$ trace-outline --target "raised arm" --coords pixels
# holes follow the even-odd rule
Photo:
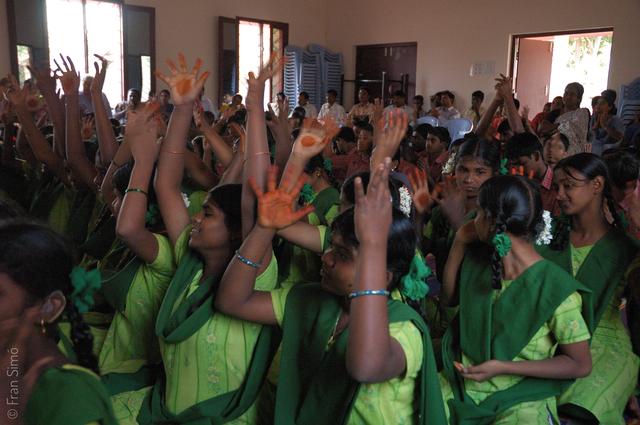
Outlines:
[[[40,69],[33,67],[29,67],[30,72],[36,79],[36,84],[45,101],[54,130],[54,145],[57,155],[61,158],[66,158],[65,135],[65,107],[63,99],[60,98],[59,91],[56,91],[56,78],[49,68]]]
[[[400,344],[390,336],[387,303],[388,298],[384,296],[361,296],[351,299],[350,306],[349,331],[346,355],[346,368],[351,377],[360,382],[383,382],[402,374],[406,367],[406,357]],[[386,158],[383,164],[379,164],[374,170],[365,196],[361,179],[357,178],[355,182],[356,205],[355,210],[355,224],[356,236],[360,244],[356,261],[356,271],[354,292],[369,290],[379,291],[386,290],[391,278],[387,270],[387,240],[392,220],[392,212],[388,182],[391,158]]]
[[[496,89],[503,100],[506,109],[508,122],[510,127],[515,134],[524,133],[525,130],[520,117],[516,108],[513,96],[512,87],[512,81],[511,77],[504,76],[503,74],[500,74],[500,78],[496,79],[497,82]]]
[[[442,280],[442,290],[440,299],[440,303],[444,306],[454,306],[459,304],[458,295],[458,279],[464,256],[469,244],[478,239],[474,222],[470,221],[459,228],[456,234],[445,265]]]
[[[258,222],[246,238],[238,252],[227,268],[221,280],[215,302],[216,309],[228,315],[244,320],[271,325],[276,324],[276,320],[270,293],[254,290],[255,280],[258,274],[259,268],[251,266],[240,260],[239,256],[250,261],[255,264],[261,262],[267,252],[271,251],[271,242],[276,229],[288,226],[313,210],[313,207],[308,206],[296,212],[292,211],[292,205],[304,183],[304,179],[300,178],[290,191],[284,188],[290,186],[289,175],[284,174],[280,187],[276,189],[277,171],[276,167],[270,167],[268,173],[268,193],[264,193],[251,178],[250,184],[258,200]]]
[[[490,126],[499,107],[503,104],[503,100],[499,93],[496,92],[496,94],[494,98],[483,115],[481,117],[474,131],[479,137],[484,138],[486,133]]]
[[[224,141],[220,136],[216,127],[214,126],[210,126],[206,120],[202,115],[202,111],[200,108],[196,108],[193,113],[196,126],[202,133],[206,139],[206,143],[213,152],[217,161],[218,161],[226,167],[231,163],[233,156],[233,151]]]
[[[157,142],[158,136],[158,128],[153,115],[158,110],[159,104],[147,103],[142,107],[129,113],[125,138],[131,146],[131,152],[135,161],[128,187],[124,195],[117,221],[116,230],[117,236],[134,252],[137,257],[146,263],[151,263],[156,259],[158,252],[158,244],[154,234],[145,227],[145,221],[148,204],[148,195],[150,187],[150,182],[160,146]]]
[[[217,183],[217,178],[211,169],[207,167],[201,158],[196,153],[186,150],[185,153],[185,167],[187,172],[193,181],[206,190],[213,188]]]
[[[287,161],[291,153],[292,148],[291,131],[288,120],[289,111],[288,102],[278,100],[278,114],[276,115],[270,105],[268,106],[272,119],[266,122],[273,135],[276,143],[275,154],[275,164],[282,170],[284,170]]]
[[[9,75],[10,87],[8,94],[10,102],[14,105],[18,119],[22,126],[22,132],[26,137],[29,145],[36,159],[47,166],[61,181],[68,182],[63,159],[56,154],[54,150],[50,147],[45,138],[35,124],[30,112],[27,107],[26,102],[28,91],[26,87],[20,88],[19,84],[13,75]]]
[[[93,55],[100,60],[101,64],[94,62],[95,71],[95,75],[90,88],[92,102],[94,113],[97,136],[100,153],[101,165],[106,168],[112,161],[118,148],[116,140],[106,107],[102,98],[102,94],[108,63],[104,57],[97,55]]]
[[[198,58],[193,68],[188,71],[184,54],[178,54],[179,69],[172,60],[166,60],[172,75],[166,76],[159,72],[155,75],[169,86],[174,104],[174,108],[160,152],[155,182],[155,187],[161,213],[171,242],[175,244],[183,230],[190,222],[189,214],[183,200],[180,188],[184,171],[185,161],[186,141],[192,117],[193,103],[197,98],[210,72],[204,72],[199,76],[202,60]]]
[[[248,81],[249,86],[246,100],[247,116],[247,144],[245,152],[245,164],[243,172],[242,211],[242,229],[243,237],[249,234],[255,223],[255,207],[256,201],[254,195],[246,184],[249,179],[253,179],[258,187],[264,190],[267,170],[270,165],[270,153],[267,139],[264,109],[264,91],[266,81],[281,70],[284,64],[284,58],[277,59],[273,55],[268,64],[261,69],[257,78],[253,72],[249,72]]]
[[[66,156],[67,162],[72,172],[83,185],[92,190],[97,192],[98,188],[94,182],[97,172],[93,163],[87,158],[83,144],[80,127],[79,89],[80,81],[80,77],[73,63],[69,57],[65,58],[60,54],[64,69],[63,71],[59,64],[57,69],[62,73],[60,79],[65,96],[66,106]]]

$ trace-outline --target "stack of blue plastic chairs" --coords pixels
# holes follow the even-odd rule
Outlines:
[[[330,89],[337,90],[339,99],[341,95],[341,77],[343,73],[343,63],[341,54],[333,54],[321,46],[312,44],[305,50],[299,47],[289,46],[285,47],[285,54],[287,61],[285,68],[284,91],[289,101],[289,106],[291,110],[297,105],[297,96],[301,91],[305,91],[309,94],[310,102],[319,109],[324,102],[326,92]]]

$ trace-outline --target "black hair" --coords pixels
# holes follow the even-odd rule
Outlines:
[[[425,124],[420,124],[416,127],[414,131],[423,138],[426,139],[429,133],[433,127],[429,124],[423,123]]]
[[[345,126],[341,127],[338,133],[335,137],[334,139],[336,140],[341,139],[348,143],[356,143],[356,137],[354,132],[353,129],[352,129],[348,127]]]
[[[216,206],[222,210],[225,216],[225,224],[231,236],[232,248],[234,251],[239,248],[242,241],[241,200],[242,188],[242,184],[224,184],[215,187],[208,192],[209,201],[215,203]]]
[[[370,178],[370,171],[364,171],[354,174],[345,180],[341,188],[341,192],[344,199],[350,205],[355,205],[355,179],[359,176],[362,180],[363,188],[366,194]],[[405,185],[399,180],[393,176],[389,176],[389,188],[394,208],[399,208],[401,199],[400,194],[400,188]]]
[[[44,299],[57,290],[61,291],[66,299],[65,313],[71,326],[71,338],[76,356],[80,365],[98,373],[98,362],[92,351],[93,347],[93,337],[88,327],[70,296],[73,291],[70,277],[74,264],[74,256],[70,245],[62,236],[43,224],[19,219],[0,221],[0,272],[7,274],[10,278],[27,292],[31,303]]]
[[[606,163],[597,155],[590,153],[579,153],[560,160],[555,166],[554,171],[562,170],[573,179],[582,180],[572,174],[572,169],[585,176],[588,181],[600,176],[604,177],[603,200],[606,204],[613,218],[613,226],[620,229],[624,227],[615,207],[615,202],[612,195],[612,187],[611,178]],[[563,216],[559,219],[554,231],[553,239],[549,248],[556,250],[564,250],[569,239],[570,235],[570,221],[571,217]]]
[[[424,102],[424,97],[421,95],[415,95],[413,99],[416,100],[418,100],[422,102],[423,104]]]
[[[611,96],[607,96],[603,95],[604,96],[600,96],[599,101],[600,99],[604,101],[609,105],[610,109],[609,113],[611,114],[609,115],[616,115],[617,113],[617,109],[615,105],[615,98]]]
[[[451,137],[449,132],[447,128],[441,126],[437,126],[431,128],[428,133],[431,134],[439,139],[446,147],[447,150],[451,142]]]
[[[112,187],[118,191],[121,197],[124,197],[126,191],[129,186],[129,183],[133,169],[134,164],[133,159],[120,167],[115,171],[112,177]],[[147,191],[147,206],[148,210],[152,205],[157,205],[158,203],[153,182],[153,177],[155,174],[155,169],[156,165],[154,165],[154,170],[151,174]],[[148,223],[149,229],[156,231],[160,231],[165,228],[161,215],[157,213],[154,223]]]
[[[406,94],[401,90],[396,90],[395,92],[394,90],[393,96],[402,97],[406,99]]]
[[[374,130],[374,129],[373,125],[366,121],[358,121],[353,125],[363,131],[366,131],[372,134],[373,134]]]
[[[499,124],[497,128],[497,132],[502,135],[505,134],[511,130],[510,124],[509,123],[507,119],[503,119],[501,123]]]
[[[581,101],[584,94],[584,89],[583,85],[577,82],[573,82],[568,84],[567,85],[565,89],[570,87],[575,88],[578,96]]]
[[[333,89],[329,89],[328,91],[327,89],[327,94],[331,94],[335,96],[336,97],[338,96],[338,92],[337,91]]]
[[[545,227],[542,217],[543,208],[539,188],[535,182],[520,176],[503,175],[491,177],[481,185],[478,195],[478,205],[489,218],[495,220],[495,229],[496,234],[508,232],[516,236],[531,239]],[[501,257],[495,249],[492,255],[492,285],[494,289],[500,289],[503,274]]]
[[[363,86],[359,88],[358,91],[362,90],[364,91],[368,94],[370,94],[369,89],[365,86]]]
[[[405,215],[398,209],[394,207],[392,210],[392,220],[387,241],[387,270],[392,273],[392,278],[388,288],[389,292],[395,289],[400,285],[402,277],[409,272],[411,264],[416,253],[417,236],[412,220]],[[355,232],[354,208],[349,208],[336,217],[331,226],[332,233],[340,235],[344,244],[349,247],[358,248],[359,244]],[[403,297],[405,302],[412,307],[421,315],[424,317],[424,313],[419,302],[408,299]]]
[[[162,89],[160,92],[160,94],[165,93],[170,96],[170,91],[167,89]]]
[[[484,164],[492,169],[494,173],[498,171],[500,166],[500,156],[498,148],[492,143],[484,139],[478,138],[471,138],[462,143],[456,156],[456,160],[457,164],[462,158],[469,156],[482,160]]]
[[[131,88],[127,91],[130,92],[136,93],[141,96],[141,90],[137,88]]]
[[[485,96],[484,92],[480,90],[477,90],[472,93],[472,98],[477,98],[481,100],[482,101],[484,100]]]
[[[451,91],[447,90],[440,92],[441,97],[443,95],[449,96],[448,97],[453,101],[455,100],[455,96]]]
[[[610,153],[605,153],[602,158],[607,166],[611,179],[611,183],[618,188],[624,188],[627,182],[638,180],[640,173],[640,164],[637,158],[629,152],[622,150],[617,150]]]
[[[246,121],[247,113],[246,109],[242,108],[240,109],[239,109],[228,119],[228,123],[232,123],[234,122],[238,124],[243,126],[246,125]]]
[[[520,105],[520,101],[516,98],[513,99],[516,110],[519,110]]]
[[[308,100],[309,98],[309,94],[305,91],[301,91],[299,94],[299,95]]]
[[[325,172],[331,185],[337,188],[339,185],[335,178],[332,170],[328,170],[325,166],[325,159],[322,154],[318,154],[311,158],[304,168],[304,172],[307,174],[312,174],[317,168]]]
[[[558,132],[553,134],[547,138],[547,142],[554,134],[558,134],[559,136],[559,138],[563,144],[565,151],[568,151],[570,144],[569,138],[565,134],[561,132]]]
[[[515,134],[506,142],[504,154],[506,158],[510,160],[518,158],[522,156],[530,157],[537,152],[541,155],[543,147],[538,138],[535,134],[527,132]]]

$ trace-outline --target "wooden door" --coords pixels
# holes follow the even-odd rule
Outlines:
[[[356,53],[356,77],[357,81],[366,80],[362,82],[357,82],[355,86],[354,99],[357,99],[357,90],[364,85],[368,88],[372,98],[381,97],[386,103],[390,98],[389,93],[403,88],[401,82],[404,76],[408,76],[408,99],[412,98],[415,93],[415,82],[417,51],[417,43],[397,43],[380,45],[357,46]],[[383,87],[382,81],[383,71],[385,75],[385,82]]]
[[[532,116],[543,110],[544,104],[548,102],[551,75],[553,52],[553,42],[532,39],[520,38],[516,53],[516,97],[520,102],[522,106],[529,106]]]

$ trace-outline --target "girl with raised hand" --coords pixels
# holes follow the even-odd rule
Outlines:
[[[220,185],[210,191],[200,212],[190,220],[180,189],[184,166],[184,155],[194,102],[198,96],[209,73],[200,74],[201,60],[189,71],[184,56],[179,54],[178,66],[168,60],[171,76],[158,75],[169,87],[175,105],[161,149],[155,185],[161,213],[175,254],[177,269],[160,308],[155,328],[164,365],[164,372],[144,401],[137,418],[139,424],[163,423],[226,423],[255,424],[258,418],[253,404],[269,365],[271,329],[233,319],[214,308],[215,290],[224,271],[242,241],[241,185]],[[253,168],[257,174],[269,161],[266,137],[266,125],[262,122],[262,132],[250,129],[260,120],[252,115],[264,115],[261,104],[265,81],[279,68],[271,66],[261,71],[258,77],[250,76],[250,88],[246,103],[249,110],[249,137],[246,155],[247,168]],[[259,277],[255,281],[256,287],[266,290],[274,289],[277,279],[277,266],[270,253],[250,264],[258,270]]]
[[[8,220],[0,223],[0,322],[0,366],[3,371],[0,381],[0,395],[3,401],[2,416],[12,423],[28,425],[85,425],[89,424],[116,425],[107,391],[97,377],[97,362],[92,353],[92,337],[81,315],[91,302],[93,292],[99,285],[99,274],[74,268],[70,247],[62,237],[48,227],[30,222],[15,220]],[[72,324],[72,348],[79,365],[70,363],[57,346],[57,323],[63,315]]]
[[[403,303],[389,300],[390,293],[400,287],[404,290],[425,286],[415,263],[415,234],[412,222],[404,214],[391,208],[388,180],[390,159],[386,159],[374,173],[366,197],[360,179],[357,184],[356,223],[353,208],[343,212],[333,221],[331,247],[322,257],[322,278],[319,284],[302,285],[270,291],[261,291],[253,286],[257,273],[248,265],[268,250],[276,230],[288,225],[310,211],[310,206],[294,212],[291,206],[304,182],[301,178],[294,184],[287,172],[276,190],[276,170],[270,170],[267,194],[254,186],[258,199],[258,223],[240,248],[239,255],[229,266],[221,282],[216,299],[216,308],[236,317],[262,324],[281,326],[283,333],[282,362],[275,405],[275,424],[315,423],[328,420],[341,424],[419,423],[441,424],[445,422],[428,331],[420,316]]]
[[[588,423],[623,424],[623,410],[636,385],[640,361],[632,351],[630,338],[621,318],[620,310],[624,308],[623,294],[626,286],[626,275],[638,253],[637,242],[627,235],[616,212],[608,170],[604,162],[594,154],[582,153],[561,160],[554,170],[554,183],[558,188],[558,200],[563,214],[556,224],[551,244],[538,248],[541,255],[557,264],[571,274],[591,292],[583,295],[583,309],[586,322],[592,337],[590,349],[593,360],[593,369],[590,375],[578,380],[558,398],[561,413]],[[607,218],[606,209],[613,215],[613,224]]]
[[[582,314],[582,285],[554,263],[543,259],[535,250],[532,239],[551,231],[545,225],[539,192],[531,182],[519,176],[497,176],[486,181],[478,192],[478,211],[474,221],[467,223],[457,231],[443,275],[442,302],[450,306],[459,305],[459,312],[443,339],[443,365],[442,388],[451,424],[542,424],[557,423],[555,396],[570,385],[573,379],[588,375],[591,369],[591,359],[588,344],[590,333]]]
[[[161,234],[164,230],[158,213],[151,181],[160,146],[157,142],[158,136],[159,105],[151,103],[142,106],[128,115],[126,138],[135,160],[132,171],[128,166],[130,177],[123,188],[118,186],[115,190],[117,197],[115,203],[117,219],[116,234],[135,256],[130,261],[103,283],[103,292],[115,310],[113,318],[99,355],[99,363],[103,381],[112,394],[136,390],[152,384],[152,369],[161,363],[157,339],[154,332],[155,321],[159,307],[174,271],[174,265],[171,245],[167,237]],[[114,405],[118,416],[118,407],[114,400]]]

